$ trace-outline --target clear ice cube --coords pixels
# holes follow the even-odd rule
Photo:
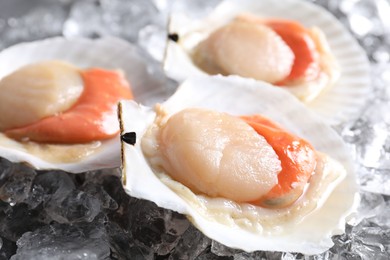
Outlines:
[[[300,254],[271,252],[245,252],[229,248],[207,238],[182,215],[159,208],[153,203],[129,197],[122,188],[119,168],[72,175],[58,171],[38,172],[27,167],[0,160],[0,259],[16,259],[154,259],[197,259],[202,260],[227,259],[231,260],[256,259],[314,259],[318,260],[333,259],[389,259],[390,251],[390,198],[384,194],[390,195],[390,112],[390,52],[388,47],[390,43],[390,2],[385,0],[309,0],[330,10],[358,39],[372,61],[373,69],[373,88],[367,99],[367,105],[358,119],[352,119],[341,126],[339,130],[354,156],[362,195],[361,203],[354,225],[347,225],[345,234],[333,237],[335,245],[328,251],[316,256],[304,256]],[[148,67],[149,75],[166,88],[142,97],[142,101],[146,106],[171,96],[177,84],[166,78],[160,66],[166,38],[165,28],[170,12],[185,12],[195,18],[207,14],[220,0],[203,0],[199,1],[181,0],[134,0],[130,1],[114,0],[42,0],[22,17],[0,18],[0,49],[18,42],[34,40],[63,34],[68,37],[87,37],[91,38],[112,35],[121,37],[133,42],[142,50]]]
[[[0,158],[0,196],[1,200],[11,203],[13,205],[20,202],[23,202],[29,195],[32,184],[36,174],[33,170],[21,164],[14,164],[5,159]]]
[[[45,226],[24,234],[17,242],[18,249],[16,254],[10,258],[13,260],[23,260],[27,259],[34,260],[45,260],[78,259],[82,260],[97,259],[109,259],[110,251],[109,243],[104,230],[104,225],[101,223],[81,223],[76,225],[54,224]]]

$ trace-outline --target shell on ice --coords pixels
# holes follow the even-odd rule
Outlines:
[[[318,116],[289,94],[266,83],[234,76],[225,77],[221,76],[199,76],[189,78],[180,86],[175,94],[161,105],[169,116],[188,107],[206,108],[235,115],[263,114],[283,126],[290,131],[308,140],[316,149],[328,155],[342,164],[347,173],[345,178],[337,185],[320,207],[304,217],[303,221],[292,224],[287,222],[288,232],[261,233],[250,231],[255,225],[246,225],[245,220],[227,218],[223,221],[218,221],[214,218],[210,218],[208,213],[216,210],[202,195],[196,195],[183,185],[171,186],[168,176],[152,168],[150,163],[142,150],[141,141],[145,133],[156,117],[156,111],[152,108],[140,105],[133,101],[121,101],[119,107],[119,111],[122,135],[131,132],[135,133],[136,138],[132,144],[122,142],[123,186],[129,195],[155,202],[158,206],[173,210],[187,215],[191,222],[207,236],[230,247],[248,251],[263,250],[300,252],[306,254],[315,254],[323,252],[332,246],[331,236],[343,233],[346,222],[356,207],[358,199],[356,181],[349,154],[344,144],[337,134]],[[222,199],[221,203],[227,207],[227,212],[234,211],[238,206],[230,201]],[[241,206],[241,211],[246,207],[251,206]]]
[[[369,63],[364,51],[355,40],[337,19],[324,9],[307,1],[293,0],[280,1],[264,0],[260,1],[246,0],[242,1],[238,0],[221,2],[207,17],[199,19],[191,19],[186,14],[178,13],[171,16],[169,27],[169,33],[171,37],[167,44],[166,53],[164,61],[164,68],[169,76],[181,82],[189,76],[201,75],[206,73],[193,64],[190,54],[194,47],[213,31],[230,21],[238,14],[247,13],[262,17],[280,18],[298,21],[306,27],[317,27],[324,33],[332,53],[338,66],[339,77],[335,82],[320,93],[314,100],[307,104],[308,107],[323,117],[328,123],[337,124],[355,115],[366,99],[370,87],[369,70]]]
[[[95,40],[78,38],[69,39],[57,37],[44,40],[19,44],[8,48],[0,52],[0,79],[25,65],[40,61],[49,60],[60,60],[71,63],[77,67],[82,68],[98,67],[105,69],[118,69],[123,71],[131,86],[134,97],[137,101],[144,101],[153,98],[157,100],[164,94],[155,86],[159,86],[157,80],[152,78],[148,73],[147,67],[142,56],[136,48],[125,41],[117,38],[109,37]],[[38,169],[59,169],[71,172],[81,172],[95,169],[116,167],[120,166],[120,144],[119,137],[100,142],[100,147],[92,154],[87,156],[81,160],[77,160],[73,162],[57,162],[49,161],[26,150],[20,143],[1,134],[0,156],[5,158],[14,162],[24,162]]]

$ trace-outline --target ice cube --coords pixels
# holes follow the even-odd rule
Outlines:
[[[80,223],[76,225],[54,224],[45,226],[34,231],[25,233],[17,242],[17,254],[11,257],[12,260],[22,260],[26,259],[33,260],[42,260],[79,259],[87,260],[94,259],[108,259],[110,253],[110,249],[107,236],[106,236],[103,223],[97,222],[92,223]]]
[[[30,210],[26,204],[22,203],[11,206],[7,203],[0,201],[0,234],[7,239],[12,241],[16,241],[23,233],[33,230],[43,225],[40,221],[42,217],[42,212],[37,210]]]
[[[138,44],[144,49],[156,60],[161,62],[163,59],[165,48],[167,41],[166,27],[156,24],[151,24],[146,26],[139,31]]]
[[[109,241],[110,241],[111,255],[113,259],[127,259],[131,257],[133,259],[153,259],[154,251],[147,247],[140,245],[135,245],[134,240],[131,235],[122,228],[116,223],[112,222],[108,222],[105,226]]]
[[[357,171],[359,178],[359,182],[362,190],[370,192],[388,195],[390,195],[390,172],[387,170],[378,170],[373,168],[359,167],[358,171]]]
[[[151,22],[152,17],[156,16],[157,11],[152,3],[147,0],[135,0],[131,1],[111,0],[101,0],[99,1],[83,1],[75,2],[72,6],[70,14],[64,25],[63,34],[70,37],[80,36],[92,38],[109,35],[122,37],[132,41],[132,42],[136,42],[139,30]]]
[[[180,240],[169,256],[169,260],[174,260],[179,259],[183,260],[188,259],[195,259],[204,252],[209,256],[211,255],[209,253],[205,252],[207,248],[211,245],[211,240],[205,236],[198,230],[193,226],[191,225],[181,237]],[[205,259],[210,259],[208,258],[202,258]]]
[[[105,31],[104,23],[103,22],[101,13],[102,13],[101,9],[97,2],[91,1],[78,1],[73,4],[69,15],[64,24],[62,32],[64,36],[71,37],[88,37],[92,38],[107,34]]]
[[[367,167],[372,167],[380,169],[390,169],[390,113],[388,113],[390,106],[390,101],[375,100],[363,114],[362,118],[366,121],[366,125],[363,130],[363,134],[364,142],[357,148],[363,165]]]
[[[114,210],[118,208],[118,205],[116,201],[106,192],[102,186],[98,185],[95,184],[97,183],[88,183],[88,182],[82,186],[83,191],[84,191],[88,194],[93,196],[93,197],[98,199],[101,205],[104,209]]]
[[[183,13],[183,12],[190,17],[194,18],[198,18],[206,15],[213,10],[213,9],[217,4],[221,2],[221,0],[203,0],[191,1],[187,0],[181,1],[182,0],[176,1],[172,1],[171,5],[166,5],[167,9],[163,10],[166,12],[174,12]],[[154,2],[158,2],[160,0],[154,0]]]
[[[54,36],[60,36],[62,31],[62,27],[66,17],[66,11],[64,7],[59,5],[47,3],[34,8],[22,17],[17,18],[13,17],[9,18],[1,36],[1,48],[3,48],[20,42],[36,40]]]
[[[11,205],[15,205],[16,203],[24,201],[29,195],[32,184],[36,174],[36,172],[30,168],[22,164],[13,164],[6,159],[0,158],[0,196],[1,200],[11,203]]]
[[[211,252],[219,256],[231,256],[233,255],[241,252],[241,250],[237,250],[237,249],[230,248],[218,242],[214,241],[212,241],[211,246]]]
[[[99,213],[101,209],[101,205],[99,200],[91,195],[82,191],[77,190],[73,190],[61,199],[54,200],[50,200],[48,204],[45,208],[46,212],[51,219],[60,223],[91,222]]]

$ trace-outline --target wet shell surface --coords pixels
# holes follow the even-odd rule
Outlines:
[[[138,101],[143,102],[149,99],[155,99],[159,100],[158,85],[156,81],[148,75],[147,67],[144,60],[141,55],[135,47],[124,41],[113,37],[94,40],[88,39],[67,39],[59,37],[39,41],[19,44],[4,50],[0,53],[0,79],[8,75],[23,66],[40,61],[49,60],[59,60],[67,62],[81,69],[93,67],[107,69],[118,69],[124,72],[126,78],[130,83],[134,97]],[[77,154],[81,148],[86,156],[82,160],[68,161],[49,160],[43,156],[39,155],[32,150],[25,147],[20,143],[14,140],[7,138],[4,134],[0,134],[0,156],[14,162],[24,162],[32,166],[37,169],[59,169],[71,172],[80,172],[104,168],[116,167],[120,166],[120,144],[119,137],[86,145],[73,145],[71,151]],[[54,146],[39,148],[40,151],[53,148],[52,153],[60,151]],[[94,153],[89,151],[90,148],[94,149]]]
[[[132,196],[153,201],[159,206],[187,215],[190,221],[207,236],[230,247],[247,251],[264,250],[298,252],[306,254],[319,254],[334,245],[330,236],[343,233],[346,222],[356,207],[358,198],[354,172],[348,151],[340,138],[323,120],[288,93],[269,84],[235,76],[199,76],[190,78],[183,83],[172,97],[154,109],[140,105],[133,101],[121,101],[119,107],[122,137],[124,141],[127,134],[132,136],[126,142],[122,142],[123,174],[123,184],[126,192]],[[247,219],[239,217],[243,212],[252,210],[255,206],[248,204],[239,204],[226,199],[196,195],[183,185],[174,181],[166,174],[152,167],[141,145],[143,137],[156,117],[156,111],[163,106],[168,116],[187,108],[204,108],[236,115],[262,114],[274,121],[293,133],[308,140],[317,151],[326,154],[339,162],[345,168],[346,176],[330,190],[323,191],[330,197],[323,199],[319,206],[299,220],[287,218],[275,226],[265,227],[255,221],[248,223]],[[256,214],[261,217],[278,216],[279,212],[294,211],[290,208],[276,210],[261,208]]]
[[[340,76],[333,85],[326,88],[314,100],[306,105],[325,119],[328,123],[335,124],[342,122],[355,115],[365,101],[370,89],[369,68],[369,63],[364,51],[338,20],[323,8],[305,1],[293,0],[280,1],[264,0],[258,1],[246,0],[242,1],[234,0],[232,1],[224,1],[211,13],[205,18],[194,20],[183,14],[173,14],[170,21],[169,30],[170,38],[168,42],[164,62],[164,68],[169,76],[177,80],[181,81],[192,75],[201,75],[206,73],[194,65],[189,54],[193,48],[213,31],[229,22],[239,14],[246,13],[265,18],[278,18],[294,20],[299,22],[307,28],[318,27],[324,34],[337,64]]]

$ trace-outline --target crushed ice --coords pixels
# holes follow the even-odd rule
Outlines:
[[[385,0],[310,0],[331,11],[355,36],[366,51],[372,63],[372,94],[358,117],[334,127],[348,144],[356,162],[361,190],[362,200],[357,218],[363,220],[354,226],[347,224],[346,233],[333,238],[335,245],[325,253],[315,256],[288,253],[260,252],[248,253],[226,247],[205,237],[180,214],[157,207],[154,203],[129,197],[123,190],[120,182],[118,169],[90,172],[74,175],[59,171],[35,171],[25,166],[0,159],[0,259],[200,259],[292,259],[390,259],[390,113],[390,19],[388,14],[390,3]],[[94,37],[109,35],[119,36],[137,44],[143,51],[150,64],[150,71],[164,80],[158,63],[162,58],[165,41],[165,26],[170,10],[191,10],[194,16],[203,15],[220,1],[148,0],[123,1],[119,0],[60,0],[56,1],[38,0],[38,5],[21,17],[0,17],[0,49],[22,41],[41,39],[56,35]]]

